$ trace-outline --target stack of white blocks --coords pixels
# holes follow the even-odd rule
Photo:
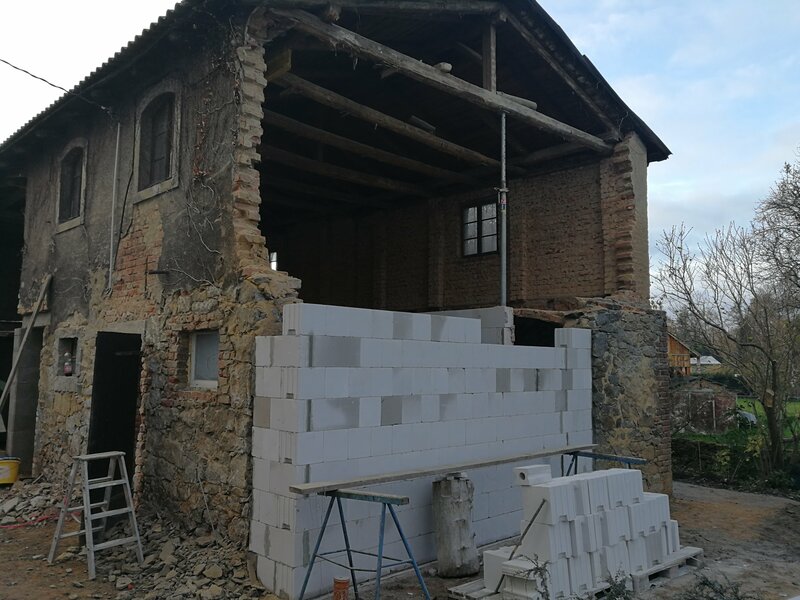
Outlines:
[[[581,596],[602,589],[609,578],[624,577],[643,572],[662,564],[680,549],[678,522],[670,519],[668,495],[643,492],[641,471],[629,469],[612,469],[551,479],[548,467],[530,466],[515,469],[515,476],[522,489],[523,507],[522,533],[544,499],[544,505],[513,560],[509,560],[511,548],[484,552],[484,586],[494,591],[504,573],[502,593],[509,600],[524,599],[539,600],[545,587],[549,592],[548,600]],[[546,586],[542,585],[543,566],[548,577]]]
[[[346,480],[365,476],[501,458],[552,448],[592,443],[590,331],[577,329],[556,330],[556,347],[524,347],[482,343],[482,321],[475,318],[369,310],[296,303],[284,308],[283,336],[256,338],[256,391],[252,450],[254,499],[250,547],[258,556],[258,574],[268,589],[296,598],[324,510],[320,497],[300,498],[287,490],[294,483]],[[509,464],[470,471],[475,488],[473,525],[479,545],[514,535],[522,509],[507,476]],[[399,515],[418,561],[435,558],[435,543],[431,511],[431,477],[378,487],[412,498]],[[351,503],[346,507],[349,537],[357,549],[370,550],[377,544],[377,511],[366,503]],[[315,567],[308,593],[324,592],[329,588],[333,573],[325,566]],[[326,534],[323,549],[341,544],[341,527],[334,518],[332,531]],[[398,537],[388,532],[387,543],[397,557],[404,554]],[[555,467],[560,457],[540,461]],[[489,319],[497,319],[496,311],[488,310]]]

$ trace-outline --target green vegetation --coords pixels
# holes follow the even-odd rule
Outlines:
[[[723,581],[713,580],[704,575],[699,575],[697,584],[692,588],[679,596],[679,600],[758,600],[759,597],[741,591],[741,584],[729,581],[726,576]]]

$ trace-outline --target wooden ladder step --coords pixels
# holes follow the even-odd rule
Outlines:
[[[113,540],[94,545],[94,550],[96,551],[118,546],[133,543],[137,543],[137,536],[132,536]]]
[[[107,478],[99,478],[101,479],[90,480],[88,485],[88,489],[91,490],[122,485],[128,482],[126,479],[116,479],[110,480]]]
[[[125,514],[132,512],[133,509],[128,507],[110,510],[109,510],[91,514],[89,519],[94,520],[101,519],[118,515]]]

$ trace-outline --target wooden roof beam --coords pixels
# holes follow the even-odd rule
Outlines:
[[[270,11],[273,15],[293,21],[298,29],[329,43],[335,48],[341,47],[353,54],[396,69],[404,75],[481,107],[498,113],[504,112],[509,116],[567,141],[575,142],[600,152],[610,151],[611,147],[600,138],[568,125],[512,100],[448,74],[443,73],[435,68],[340,26],[326,23],[309,13],[301,10],[283,10],[275,9]]]
[[[440,168],[359,142],[318,128],[271,111],[265,110],[263,119],[266,124],[274,126],[289,132],[324,144],[342,150],[396,167],[412,171],[440,179],[470,183],[472,179],[459,173]]]
[[[263,160],[275,162],[322,176],[367,187],[375,188],[417,196],[425,196],[430,195],[427,191],[413,184],[349,169],[317,160],[311,159],[271,146],[261,146],[260,151]]]
[[[521,21],[509,13],[504,11],[503,15],[506,21],[524,40],[535,52],[565,83],[584,103],[607,128],[617,140],[622,139],[618,128],[598,105],[568,72],[564,68],[551,53]]]
[[[420,15],[434,15],[451,14],[455,16],[464,15],[487,15],[500,13],[504,10],[501,3],[497,2],[477,0],[421,0],[417,1],[407,0],[366,1],[354,0],[338,0],[331,2],[324,0],[243,0],[245,5],[283,9],[298,9],[313,10],[326,9],[329,5],[333,4],[342,9],[351,9],[362,14],[386,13]]]
[[[277,83],[287,87],[291,90],[315,101],[363,120],[367,122],[411,139],[439,151],[469,163],[490,166],[499,166],[499,161],[439,137],[401,120],[366,106],[303,79],[288,72],[277,79]]]
[[[274,188],[295,194],[300,194],[314,198],[330,201],[342,204],[349,204],[374,207],[382,207],[386,205],[383,201],[374,199],[371,197],[362,197],[356,194],[348,194],[302,182],[295,179],[285,179],[268,173],[262,177],[266,191],[265,193],[268,198],[271,189]]]

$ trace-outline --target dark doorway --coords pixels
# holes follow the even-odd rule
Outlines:
[[[136,433],[141,367],[141,336],[137,334],[126,334],[102,332],[97,334],[88,448],[89,453],[116,451],[125,451],[125,461],[129,479],[133,476],[135,460]],[[89,474],[93,477],[104,476],[103,471],[106,467],[101,460],[96,463],[99,472]]]
[[[43,328],[35,327],[31,331],[19,358],[19,366],[11,390],[8,417],[5,421],[8,428],[8,454],[18,457],[21,461],[20,466],[20,476],[31,476],[34,450],[36,420],[39,392],[40,361],[43,344]],[[24,332],[21,328],[15,331],[15,348],[21,342]]]
[[[552,322],[530,318],[524,318],[515,316],[514,321],[515,328],[514,341],[515,345],[526,346],[530,346],[555,347],[555,330],[563,325]]]

